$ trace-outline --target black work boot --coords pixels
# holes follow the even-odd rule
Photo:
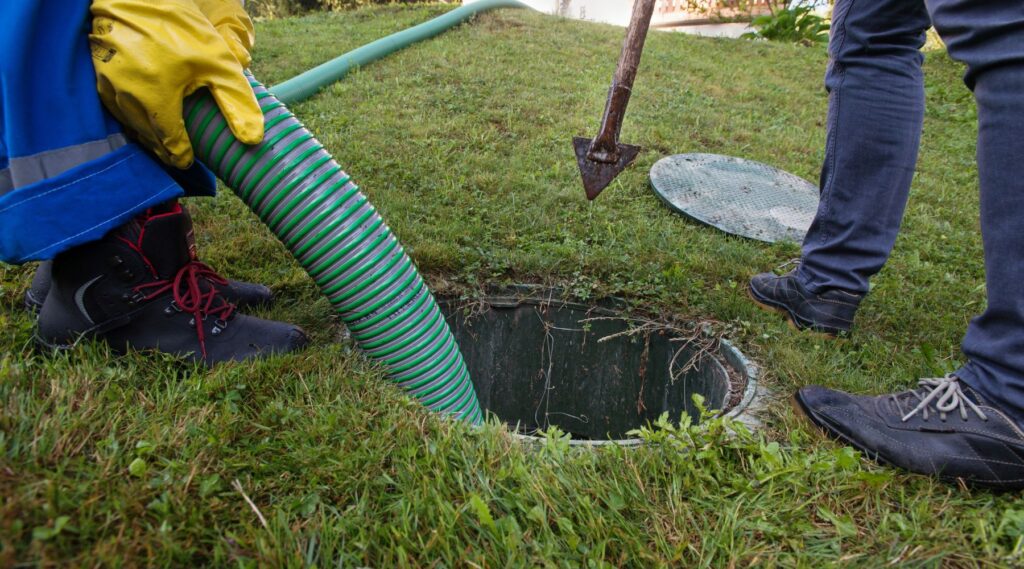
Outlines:
[[[800,408],[811,421],[831,436],[858,449],[870,458],[917,473],[931,475],[947,480],[960,479],[974,485],[1006,489],[1024,489],[1024,433],[1016,423],[1000,409],[988,403],[976,392],[953,376],[920,380],[918,389],[882,396],[857,396],[813,385],[800,389],[794,396]]]
[[[235,305],[240,309],[254,307],[269,306],[273,301],[273,293],[266,285],[226,279],[226,285],[216,285],[224,298]],[[25,306],[29,311],[34,313],[39,311],[51,287],[52,281],[52,261],[43,261],[37,268],[29,289],[25,293],[24,302]]]
[[[748,291],[752,299],[763,308],[783,313],[794,327],[801,330],[809,329],[833,336],[849,332],[854,316],[863,296],[836,289],[814,294],[801,285],[796,277],[796,269],[780,276],[773,273],[762,273],[754,276],[750,281]]]
[[[308,341],[302,330],[293,325],[240,315],[222,293],[227,282],[195,257],[190,217],[175,203],[152,210],[98,240],[64,252],[53,261],[52,286],[43,304],[38,321],[38,336],[41,343],[53,347],[69,346],[82,337],[94,337],[107,341],[115,351],[152,349],[178,355],[210,365],[229,360],[239,361],[274,353],[290,352],[304,346]]]

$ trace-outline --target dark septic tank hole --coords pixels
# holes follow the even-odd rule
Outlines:
[[[468,367],[482,408],[525,436],[555,426],[585,444],[607,441],[638,443],[627,433],[654,421],[666,411],[674,423],[685,413],[698,422],[701,416],[693,401],[694,394],[702,395],[705,408],[736,414],[752,394],[753,381],[742,355],[729,344],[705,333],[699,324],[678,323],[632,314],[621,300],[607,300],[588,305],[563,298],[558,291],[523,287],[472,299],[439,298],[439,304],[454,333]]]

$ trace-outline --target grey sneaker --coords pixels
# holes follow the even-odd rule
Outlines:
[[[917,389],[880,396],[858,396],[817,386],[804,387],[796,393],[795,399],[801,411],[828,435],[856,448],[874,460],[913,472],[950,480],[960,479],[969,484],[1009,490],[1024,488],[1024,432],[1004,411],[987,401],[953,375],[943,378],[921,379]]]

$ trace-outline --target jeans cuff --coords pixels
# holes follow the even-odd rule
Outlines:
[[[1020,427],[1024,430],[1024,409],[1020,409],[1004,401],[987,389],[985,383],[974,370],[975,363],[968,361],[964,366],[952,374],[955,376],[968,387],[980,394],[988,405],[997,408],[1013,420]]]

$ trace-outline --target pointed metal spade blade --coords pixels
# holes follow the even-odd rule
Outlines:
[[[590,159],[588,153],[592,143],[591,139],[580,137],[574,137],[573,143],[586,195],[589,200],[593,200],[625,169],[634,161],[641,149],[639,146],[618,143],[619,159],[616,163],[605,163]]]

